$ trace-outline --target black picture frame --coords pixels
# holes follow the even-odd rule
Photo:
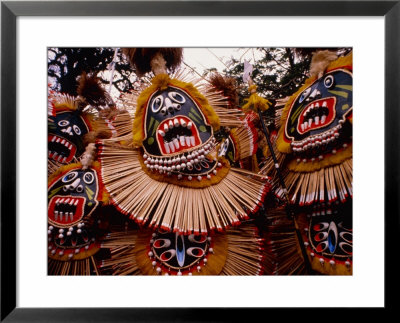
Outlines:
[[[16,152],[16,89],[17,85],[16,72],[16,20],[18,16],[383,16],[385,20],[385,148],[384,162],[385,168],[384,188],[385,232],[385,305],[383,309],[377,307],[374,312],[366,311],[371,319],[380,318],[396,308],[396,298],[390,291],[400,286],[396,265],[398,250],[395,244],[395,238],[399,236],[399,196],[398,185],[400,177],[399,170],[399,128],[397,124],[399,120],[400,76],[400,1],[262,1],[70,1],[1,1],[1,289],[1,321],[8,322],[146,322],[226,321],[233,322],[247,316],[251,321],[258,317],[262,320],[268,320],[266,310],[273,311],[286,321],[289,317],[296,319],[295,312],[300,309],[277,308],[273,309],[255,308],[111,308],[20,308],[16,306],[17,295],[16,286],[16,244],[9,243],[16,240],[16,193],[17,189],[16,174],[17,157]],[[313,320],[330,318],[337,319],[343,314],[332,308],[325,308],[323,316],[306,316],[305,320]]]

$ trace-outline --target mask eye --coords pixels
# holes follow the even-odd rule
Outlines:
[[[58,123],[58,124],[60,127],[64,127],[68,125],[69,125],[69,121],[65,120],[60,120]]]
[[[62,180],[63,183],[67,183],[72,181],[77,177],[78,173],[79,172],[74,171],[72,172],[71,172],[65,175]]]
[[[172,249],[168,250],[164,252],[160,255],[160,260],[164,261],[168,261],[176,255],[176,251]]]
[[[299,103],[302,103],[309,95],[311,91],[311,88],[306,88],[308,89],[304,90],[299,99]]]
[[[198,258],[203,257],[205,253],[203,249],[196,247],[192,247],[188,249],[187,252],[188,255],[191,256]]]
[[[94,180],[94,175],[92,173],[88,172],[84,174],[83,179],[86,184],[92,184]]]
[[[207,240],[207,236],[203,235],[194,235],[192,234],[188,236],[188,240],[191,242],[196,243],[203,243]]]
[[[75,125],[73,125],[73,129],[74,131],[77,135],[81,135],[81,131],[79,127]]]
[[[154,240],[153,247],[157,249],[162,248],[168,248],[171,244],[171,240],[167,239],[157,239],[155,242]]]
[[[334,84],[334,77],[331,75],[327,75],[329,76],[326,76],[324,80],[324,84],[326,88],[331,88]]]
[[[185,103],[186,100],[185,99],[182,95],[177,92],[173,91],[171,92],[169,92],[168,95],[171,100],[177,103],[181,104]]]
[[[162,95],[159,95],[152,101],[151,106],[152,112],[156,113],[161,109],[164,100]]]

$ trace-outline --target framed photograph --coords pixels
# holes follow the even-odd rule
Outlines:
[[[7,322],[32,321],[76,322],[94,320],[101,322],[146,321],[235,321],[239,311],[252,315],[265,315],[269,310],[310,308],[323,309],[330,312],[346,308],[375,308],[381,317],[394,307],[394,300],[388,291],[388,284],[399,283],[392,263],[396,256],[395,238],[398,233],[398,149],[399,63],[399,25],[400,5],[398,1],[118,1],[65,2],[53,1],[3,1],[1,5],[1,159],[1,320]],[[339,164],[349,175],[338,178],[332,169],[332,175],[346,192],[354,193],[345,211],[352,214],[352,229],[343,229],[343,222],[330,221],[329,229],[320,224],[300,224],[301,232],[315,228],[314,249],[331,248],[332,238],[323,230],[336,232],[344,256],[351,241],[352,269],[350,276],[334,270],[349,270],[348,257],[316,257],[306,241],[298,250],[318,274],[311,275],[289,270],[283,274],[275,269],[259,277],[237,258],[224,277],[213,274],[199,277],[198,272],[210,270],[212,256],[219,243],[205,239],[196,241],[196,232],[206,232],[218,220],[208,213],[190,228],[179,227],[179,217],[164,218],[155,224],[185,234],[185,238],[168,239],[161,233],[137,238],[150,240],[150,247],[143,248],[144,266],[153,274],[136,276],[126,275],[127,267],[115,269],[112,261],[104,261],[101,276],[85,275],[98,268],[90,254],[84,266],[78,255],[96,253],[95,237],[83,226],[94,223],[101,228],[102,215],[96,213],[96,206],[106,200],[96,179],[100,177],[119,212],[132,216],[130,209],[146,208],[155,220],[159,212],[157,205],[124,203],[118,193],[129,178],[115,181],[115,166],[124,174],[126,164],[137,162],[151,180],[160,178],[148,165],[159,159],[165,164],[164,174],[190,184],[194,176],[198,187],[204,178],[211,181],[225,166],[221,161],[206,156],[213,142],[213,113],[200,107],[203,97],[180,81],[173,81],[148,94],[144,112],[141,154],[120,158],[127,150],[119,150],[107,141],[96,141],[102,170],[95,169],[87,149],[79,143],[66,141],[63,135],[69,131],[80,136],[82,129],[94,130],[102,127],[86,107],[94,105],[88,95],[85,102],[49,94],[60,85],[49,77],[50,67],[64,50],[108,48],[111,60],[119,54],[117,49],[135,47],[185,48],[188,53],[184,62],[189,68],[199,63],[201,72],[210,67],[201,63],[201,49],[220,60],[219,49],[268,48],[268,56],[277,60],[288,49],[334,48],[342,59],[332,58],[322,73],[309,80],[303,75],[300,83],[312,84],[298,92],[288,90],[289,102],[284,94],[272,98],[281,103],[287,119],[285,132],[276,135],[293,141],[292,149],[307,150],[301,143],[310,127],[317,141],[320,122],[332,123],[332,140],[339,140],[342,154],[348,144],[339,128],[351,124],[354,167]],[[210,192],[206,208],[218,208],[219,203],[241,207],[230,200],[236,193],[226,184],[223,190]],[[155,247],[154,240],[176,244],[177,251],[183,243],[189,247],[188,265],[177,256],[170,263],[163,246]],[[239,199],[245,201],[246,208],[255,208],[259,203],[252,191],[267,189],[256,178]],[[130,118],[128,127],[123,120],[103,127],[116,131],[131,128]],[[73,110],[82,112],[73,128],[68,126],[72,119],[64,117]],[[68,257],[77,260],[75,267],[60,265],[60,260]],[[113,239],[101,241],[111,249],[118,253],[119,246]],[[173,106],[176,117],[158,117],[165,104],[165,115]],[[79,149],[79,163],[64,167]],[[217,112],[220,122],[235,123],[222,112]],[[169,199],[175,205],[180,204],[178,195],[171,190]],[[248,95],[254,94],[251,77],[246,79]],[[152,63],[153,83],[158,81],[158,67]],[[192,163],[185,163],[192,158],[202,167],[196,174]],[[219,157],[230,149],[221,145],[215,150]],[[203,204],[201,194],[191,197],[191,203]],[[241,182],[240,174],[235,177],[244,192],[249,180]],[[327,111],[320,115],[314,111],[315,102]],[[132,194],[144,190],[140,186],[124,189]],[[321,180],[308,175],[309,188]],[[49,166],[64,169],[49,176]],[[177,123],[176,137],[167,121]],[[86,185],[79,196],[77,179]],[[257,99],[257,104],[265,103],[266,92]],[[184,146],[198,148],[196,157]],[[302,113],[295,113],[304,107],[303,98],[309,103]],[[200,258],[199,253],[209,252],[208,257]],[[108,61],[111,75],[114,61]],[[175,169],[168,170],[168,158]],[[212,199],[219,194],[219,200],[212,205]],[[217,102],[215,94],[206,98]],[[69,104],[75,108],[70,111],[64,107]],[[251,68],[246,60],[244,70]],[[238,62],[244,61],[244,51]]]

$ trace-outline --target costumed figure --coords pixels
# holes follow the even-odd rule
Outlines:
[[[270,227],[271,233],[270,245],[276,252],[276,274],[291,274],[302,257],[306,265],[306,274],[315,273],[335,275],[352,275],[352,269],[352,58],[352,54],[340,58],[334,53],[326,50],[317,52],[313,56],[310,69],[310,77],[300,89],[288,99],[278,118],[279,128],[276,140],[266,153],[268,160],[260,172],[275,178],[274,191],[276,195],[284,200],[295,220],[290,236],[290,222],[284,212],[271,219]],[[290,247],[281,253],[283,247],[290,239]],[[281,236],[279,232],[286,232]],[[297,252],[295,247],[297,239]]]
[[[244,125],[242,112],[235,108],[230,108],[226,98],[209,83],[183,81],[188,77],[184,71],[173,72],[181,63],[182,49],[124,49],[139,76],[152,71],[154,75],[151,79],[143,78],[143,87],[132,94],[137,98],[124,101],[134,103],[135,115],[131,137],[106,139],[99,142],[99,157],[104,185],[110,195],[110,201],[120,212],[136,222],[141,228],[137,231],[132,224],[123,230],[111,232],[102,244],[104,248],[110,248],[112,257],[102,262],[102,270],[118,275],[124,274],[219,275],[253,275],[262,273],[262,242],[254,225],[249,225],[232,228],[249,219],[249,214],[257,211],[270,187],[265,177],[243,169],[232,167],[230,162],[225,156],[227,151],[215,135],[223,127],[240,129]],[[239,143],[234,146],[240,148],[231,161],[235,161],[241,152]]]
[[[60,93],[53,91],[49,91],[48,100],[48,173],[50,174],[61,166],[74,162],[77,162],[84,152],[87,144],[91,143],[100,138],[106,138],[111,137],[114,130],[111,121],[115,116],[117,111],[112,101],[107,92],[102,89],[96,76],[83,73],[80,78],[76,97],[68,94]]]
[[[100,206],[107,203],[109,197],[100,180],[100,166],[98,162],[93,161],[95,153],[95,146],[93,143],[88,145],[85,152],[78,163],[72,163],[62,166],[49,177],[48,190],[48,264],[48,274],[53,275],[87,275],[98,274],[96,261],[94,256],[100,249],[99,240],[104,233],[104,228],[99,212]]]

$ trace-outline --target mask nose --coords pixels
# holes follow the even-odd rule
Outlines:
[[[80,182],[80,178],[77,178],[72,184],[66,185],[65,185],[63,189],[65,190],[63,191],[73,190],[78,186]]]
[[[164,113],[164,115],[171,114],[171,115],[174,114],[175,110],[178,111],[180,110],[181,106],[180,104],[174,103],[167,97],[166,99],[165,97],[164,105],[162,109],[161,110],[162,113]]]
[[[68,128],[65,128],[61,129],[61,132],[69,134],[71,136],[73,135],[72,128],[70,125]]]
[[[313,91],[308,98],[310,101],[313,100],[321,98],[321,93],[318,89],[314,89]]]

